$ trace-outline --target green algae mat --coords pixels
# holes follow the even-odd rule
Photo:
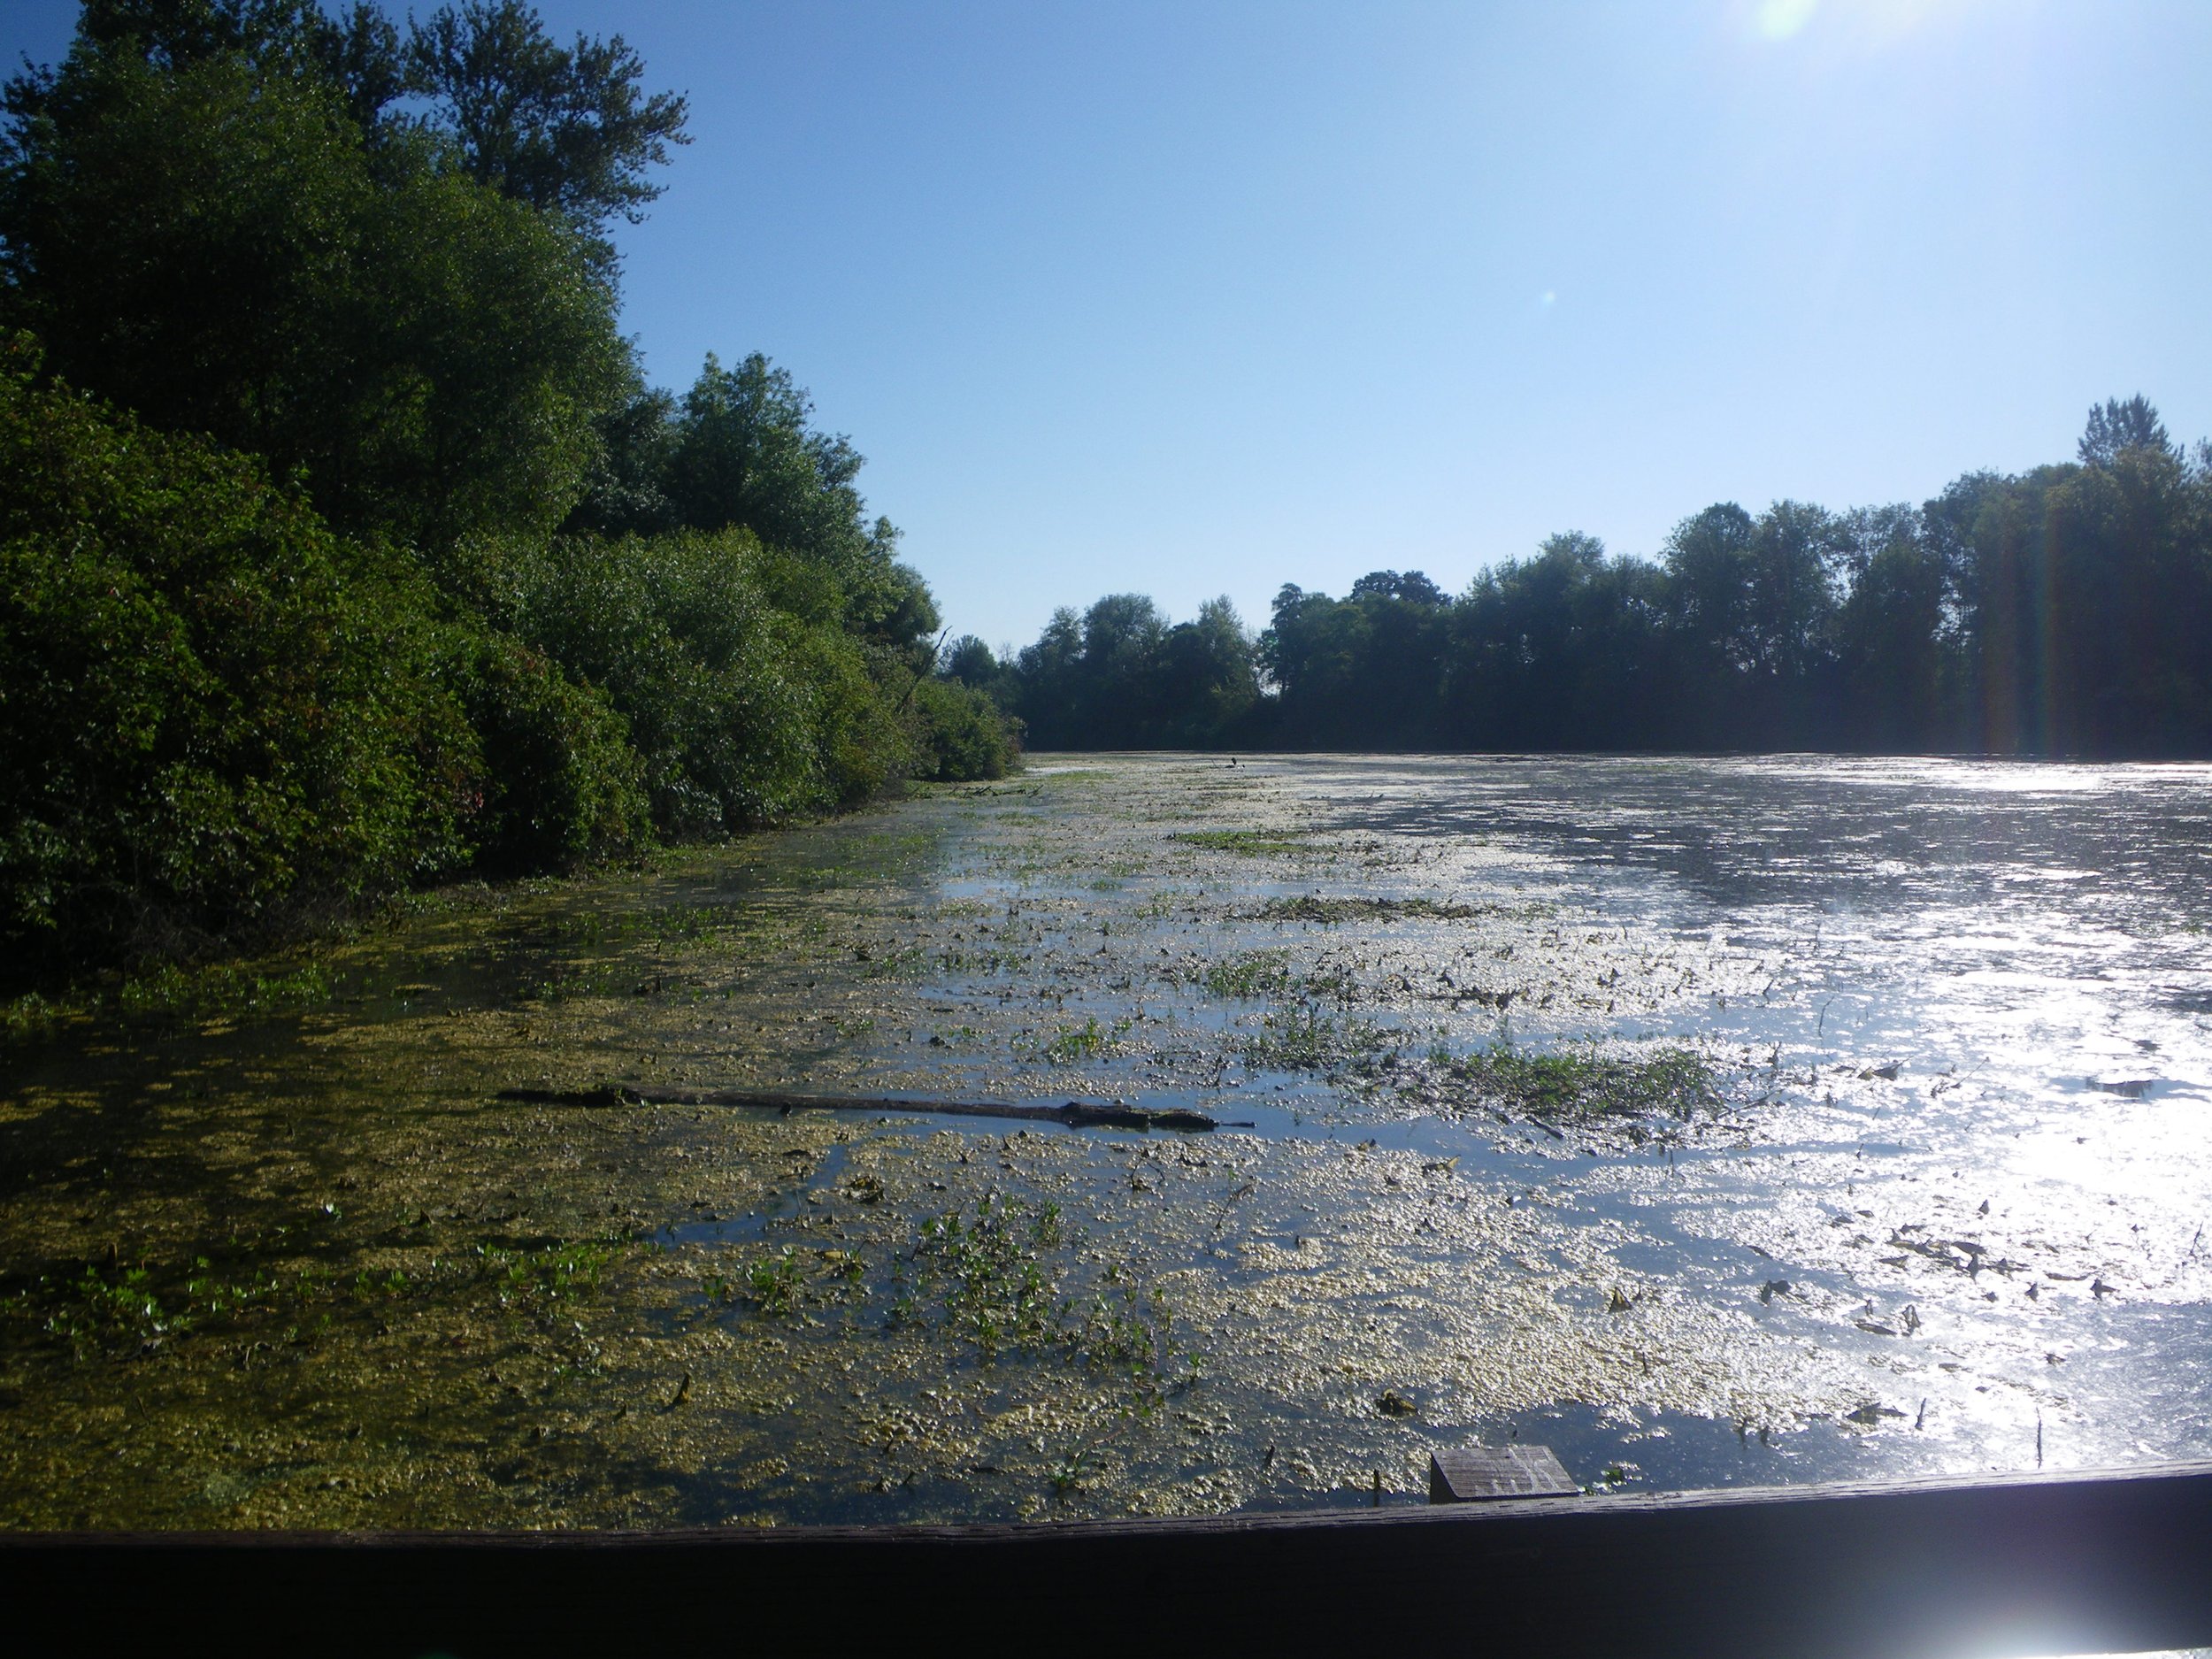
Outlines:
[[[455,901],[316,957],[142,989],[133,1005],[13,1041],[0,1113],[0,1524],[14,1527],[579,1526],[1028,1518],[1421,1501],[1431,1448],[1519,1435],[1550,1440],[1593,1486],[1965,1468],[2025,1453],[2019,1425],[2083,1418],[2060,1364],[2130,1294],[2153,1276],[2110,1233],[1990,1215],[1991,1179],[1939,1193],[1939,1125],[1877,1200],[1865,1124],[1901,1106],[1896,1043],[1838,1019],[1834,976],[1802,926],[1727,936],[1713,897],[1575,850],[1570,835],[1440,806],[1458,774],[1341,764],[1113,756],[912,797],[853,819],[672,859],[642,873]],[[929,1116],[927,1099],[1054,1106],[1071,1100],[1202,1114],[1225,1126],[1197,1133]],[[850,1110],[781,1112],[651,1098],[750,1088],[851,1101]],[[2202,1296],[2188,1265],[2163,1305]]]

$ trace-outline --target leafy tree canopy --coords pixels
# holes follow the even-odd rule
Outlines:
[[[365,130],[353,111],[382,72],[363,67],[354,85],[325,64],[375,58],[373,12],[331,24],[311,7],[230,0],[108,0],[88,10],[84,29],[60,66],[19,75],[5,90],[10,125],[0,155],[0,311],[43,337],[56,371],[166,428],[202,431],[303,478],[317,505],[342,525],[438,546],[484,527],[556,524],[580,492],[601,444],[594,419],[622,398],[628,353],[615,327],[615,297],[593,243],[572,223],[477,180],[435,134],[402,122]]]
[[[2141,449],[2166,455],[2174,454],[2174,447],[2154,407],[2139,394],[2126,400],[2109,400],[2090,410],[2085,430],[2078,447],[2078,458],[2084,465],[2110,466],[2126,449]]]
[[[840,622],[876,644],[910,652],[939,626],[935,606],[919,576],[895,558],[900,533],[886,517],[870,517],[856,480],[865,461],[846,437],[813,428],[811,400],[786,371],[754,353],[730,369],[710,353],[696,380],[680,401],[640,387],[600,421],[604,458],[569,527],[605,533],[653,533],[680,526],[709,533],[741,527],[785,558],[777,589],[784,603],[810,618]]]
[[[1371,571],[1339,598],[1286,583],[1246,665],[1264,672],[1266,695],[1236,694],[1234,629],[1210,629],[1211,612],[1164,634],[1143,595],[1110,595],[1085,616],[1064,609],[995,680],[1041,743],[1171,742],[1401,749],[1852,749],[2114,756],[2212,755],[2212,447],[2185,455],[2142,397],[2093,409],[2075,461],[2015,475],[1970,473],[1921,506],[1894,504],[1841,512],[1785,499],[1757,513],[1721,502],[1680,521],[1655,560],[1610,557],[1597,538],[1571,532],[1548,538],[1532,557],[1498,561],[1450,600],[1417,572]],[[1134,679],[1116,680],[1096,640],[1137,638],[1148,616],[1158,640]]]
[[[136,57],[150,67],[171,72],[214,58],[247,58],[265,71],[320,81],[372,142],[433,138],[475,181],[595,233],[617,216],[635,222],[663,188],[649,173],[686,142],[687,101],[681,95],[643,92],[644,64],[618,35],[604,41],[580,35],[566,48],[552,40],[534,10],[518,0],[467,0],[398,26],[367,0],[334,17],[312,0],[86,0],[74,48],[59,69],[27,71],[6,86],[6,109],[19,119],[32,119],[67,103],[72,81],[91,58]]]

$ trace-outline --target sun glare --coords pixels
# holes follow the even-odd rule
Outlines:
[[[1755,11],[1755,27],[1764,39],[1778,41],[1792,38],[1806,27],[1817,9],[1817,0],[1761,0]]]
[[[1880,48],[1917,33],[1932,23],[1962,21],[1978,8],[1966,0],[1752,0],[1745,12],[1751,35],[1765,42],[1778,43],[1795,39],[1818,19],[1823,24],[1823,34],[1865,47]]]

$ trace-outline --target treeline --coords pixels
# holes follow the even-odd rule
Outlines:
[[[1732,503],[1710,507],[1679,524],[1655,560],[1612,556],[1586,534],[1555,535],[1531,558],[1502,562],[1452,597],[1419,572],[1374,572],[1340,599],[1286,585],[1256,638],[1217,600],[1194,622],[1170,627],[1149,600],[1125,594],[1055,616],[1037,641],[1002,662],[978,640],[961,641],[948,666],[1018,713],[1041,748],[1169,746],[1455,750],[1822,750],[2153,757],[2212,756],[2212,449],[2185,455],[2139,396],[2093,410],[2075,459],[2016,476],[1970,473],[1929,503],[1839,512],[1785,501],[1755,516]]]
[[[400,26],[367,4],[334,19],[311,0],[89,0],[66,58],[5,84],[0,196],[0,937],[13,981],[254,938],[385,891],[459,873],[549,871],[859,802],[902,776],[995,776],[1012,756],[1011,731],[985,696],[930,673],[935,606],[854,485],[863,461],[844,439],[814,430],[806,396],[762,357],[706,368],[682,399],[647,387],[618,326],[618,269],[606,232],[659,194],[650,174],[685,138],[682,99],[641,92],[642,64],[618,39],[558,44],[518,0],[475,0]]]

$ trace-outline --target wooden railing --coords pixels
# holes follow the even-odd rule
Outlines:
[[[2126,1652],[2212,1643],[2212,1462],[2100,1471],[1642,1495],[1547,1497],[1427,1508],[1012,1525],[695,1530],[676,1532],[0,1534],[0,1609],[13,1652],[428,1655],[745,1655],[960,1653],[1465,1654],[1968,1659],[2049,1653]]]

